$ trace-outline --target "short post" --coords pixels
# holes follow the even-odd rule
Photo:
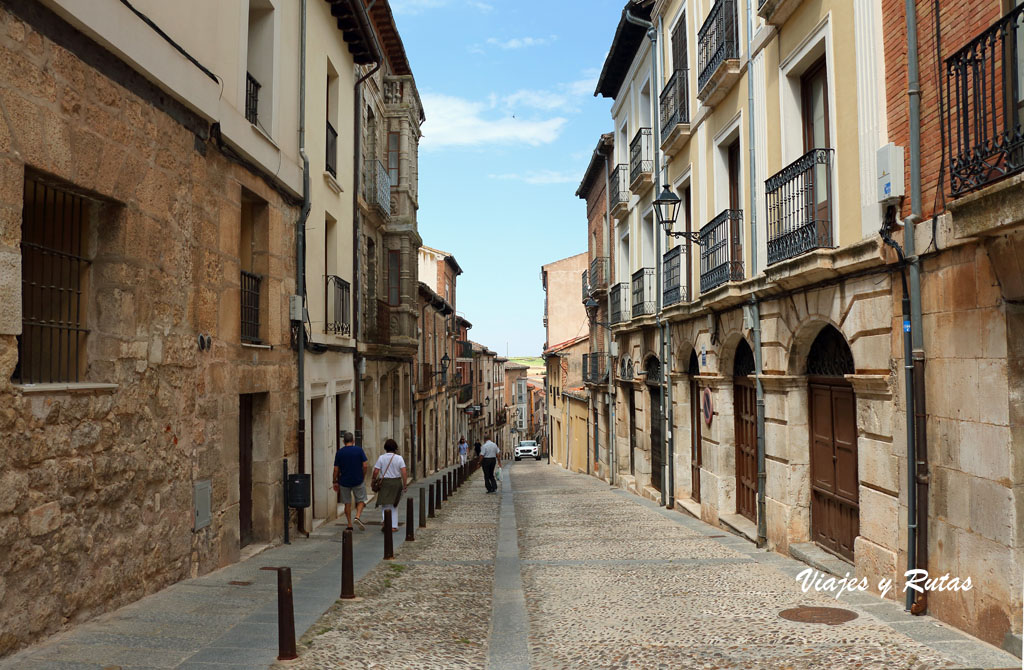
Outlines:
[[[434,484],[430,482],[429,487],[429,491],[428,500],[429,498],[428,517],[431,518],[435,518],[435,491]]]
[[[447,473],[444,473],[441,478],[441,483],[442,501],[447,501],[449,492],[448,484],[448,480]]]
[[[435,496],[435,509],[440,511],[441,507],[442,497],[441,484],[441,480],[436,481]]]
[[[414,534],[414,525],[413,521],[414,517],[414,503],[412,497],[407,497],[407,501],[406,524],[407,528],[406,533],[406,541],[412,542],[415,539]]]
[[[282,480],[284,495],[284,544],[290,544],[289,533],[290,509],[288,505],[288,481],[287,477],[288,473],[288,458],[283,458],[283,475]]]
[[[341,591],[340,598],[345,599],[351,599],[355,598],[354,590],[353,567],[353,532],[349,529],[343,530],[342,541],[342,572]]]
[[[291,573],[290,567],[264,567],[260,570],[276,571],[278,576],[278,615],[279,651],[278,660],[292,660],[297,658]]]
[[[384,510],[384,517],[383,527],[384,535],[384,559],[389,560],[394,558],[392,523],[392,510]]]
[[[426,519],[425,494],[425,489],[421,487],[419,489],[419,503],[418,507],[419,527],[424,528],[426,527]]]

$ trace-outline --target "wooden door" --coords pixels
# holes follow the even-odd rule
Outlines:
[[[695,502],[700,502],[701,498],[700,483],[700,475],[702,462],[701,411],[700,389],[696,380],[691,377],[690,384],[690,410],[691,432],[691,476],[692,480],[691,497]]]
[[[651,455],[651,486],[660,492],[663,488],[663,478],[664,458],[662,440],[663,431],[661,405],[661,389],[654,386],[649,386],[650,398],[650,410],[651,422],[650,433]]]
[[[737,139],[728,148],[728,172],[729,206],[730,210],[738,211],[742,209],[741,184],[740,174],[741,164],[739,139]],[[730,279],[742,279],[741,269],[743,261],[741,223],[742,225],[742,217],[734,216],[730,218]]]
[[[252,483],[253,423],[253,396],[249,394],[239,395],[239,463],[238,467],[239,487],[239,518],[240,546],[245,546],[252,542],[253,537],[252,516]]]
[[[629,451],[630,474],[635,476],[635,459],[636,437],[636,421],[635,398],[635,390],[631,387],[628,394],[629,422],[630,422]]]
[[[756,394],[753,382],[745,377],[736,377],[734,381],[735,447],[737,512],[755,522],[757,511],[757,443],[756,420]]]
[[[859,486],[857,454],[856,404],[852,388],[847,384],[831,379],[811,381],[810,386],[811,471],[812,498],[811,503],[811,523],[812,539],[825,548],[852,561],[854,557],[854,541],[859,533]]]
[[[826,59],[822,57],[819,61],[810,67],[801,78],[802,118],[804,153],[814,150],[830,148],[830,137]],[[807,210],[804,221],[815,222],[819,246],[831,246],[831,186],[828,180],[828,167],[824,164],[815,163],[809,173],[806,185],[812,197],[807,200]]]

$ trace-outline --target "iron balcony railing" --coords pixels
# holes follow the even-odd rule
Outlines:
[[[582,294],[581,302],[586,302],[589,296],[590,291],[590,287],[588,281],[588,270],[583,270],[581,274]]]
[[[351,288],[349,282],[337,276],[329,275],[326,278],[325,304],[326,324],[326,332],[346,336],[351,335]]]
[[[385,217],[391,217],[391,186],[389,173],[381,161],[375,159],[370,162],[368,178],[365,185],[365,196],[370,206],[376,206]]]
[[[241,289],[240,293],[241,303],[240,307],[241,315],[241,341],[248,343],[260,343],[259,331],[260,327],[260,295],[262,276],[243,270],[240,273]]]
[[[610,179],[609,207],[614,208],[620,204],[624,204],[628,205],[630,198],[629,177],[628,166],[625,164],[618,164],[612,172]]]
[[[328,121],[326,124],[326,148],[325,167],[327,172],[332,176],[337,177],[337,139],[338,135],[332,124]]]
[[[473,389],[472,384],[462,384],[459,390],[457,404],[464,404],[472,401]]]
[[[698,33],[698,91],[702,90],[717,70],[726,60],[738,58],[737,19],[735,0],[717,0],[707,18]]]
[[[256,125],[258,122],[258,110],[259,92],[261,85],[252,74],[247,72],[246,77],[245,117],[251,124]]]
[[[461,340],[457,340],[457,353],[456,357],[460,359],[467,359],[472,358],[472,345],[469,341]]]
[[[584,354],[584,381],[588,383],[597,384],[606,382],[608,377],[608,361],[606,352],[599,351],[588,354]]]
[[[959,196],[1024,170],[1024,5],[1015,8],[953,55],[945,62],[945,88],[943,92],[950,160],[950,187],[952,195]]]
[[[609,269],[609,257],[596,257],[591,261],[589,270],[588,279],[591,293],[598,290],[606,289],[608,285]]]
[[[663,306],[669,306],[688,299],[681,285],[681,260],[684,249],[683,245],[677,245],[663,255]]]
[[[678,124],[689,124],[688,69],[677,69],[673,74],[663,89],[660,96],[660,110],[662,122],[661,136],[663,141],[671,132],[674,126]]]
[[[619,323],[625,320],[629,312],[629,286],[625,283],[620,283],[613,286],[610,291],[611,299],[611,323]]]
[[[791,258],[816,248],[829,248],[833,246],[831,181],[833,149],[813,149],[765,181],[767,220],[767,261],[769,265]]]
[[[631,294],[632,316],[637,317],[652,314],[656,311],[655,278],[655,268],[641,268],[632,274]]]
[[[634,182],[645,174],[651,173],[653,169],[652,128],[640,128],[637,132],[630,144],[630,183]]]
[[[701,292],[705,293],[728,281],[743,280],[743,269],[741,231],[743,216],[742,210],[730,210],[722,212],[700,230],[701,263]]]

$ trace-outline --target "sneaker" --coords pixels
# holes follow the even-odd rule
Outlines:
[[[355,517],[354,520],[355,523],[361,530],[365,531],[366,529],[365,525],[363,523],[359,517]]]

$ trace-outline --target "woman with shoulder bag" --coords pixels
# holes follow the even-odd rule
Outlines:
[[[384,445],[385,453],[378,458],[375,464],[372,476],[371,487],[373,491],[377,492],[376,507],[383,507],[382,514],[382,532],[388,531],[383,525],[385,512],[391,510],[392,532],[396,532],[398,528],[398,507],[402,494],[407,488],[407,468],[404,459],[397,454],[398,444],[392,439],[388,439]]]

